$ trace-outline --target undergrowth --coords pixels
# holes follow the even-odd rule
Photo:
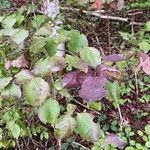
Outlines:
[[[149,105],[150,98],[149,93],[150,58],[149,57],[150,44],[149,40],[150,34],[150,23],[148,20],[142,29],[134,34],[127,32],[118,32],[118,36],[121,40],[118,45],[115,39],[112,45],[116,48],[120,48],[117,54],[112,50],[104,53],[103,49],[97,49],[97,47],[90,43],[86,35],[71,27],[66,25],[60,29],[55,37],[50,37],[51,32],[49,29],[55,24],[55,20],[52,20],[46,16],[37,12],[32,4],[27,7],[22,7],[15,12],[0,16],[1,31],[0,32],[0,98],[0,148],[8,149],[20,146],[23,140],[30,139],[33,141],[35,137],[47,143],[46,148],[50,150],[59,148],[64,150],[70,147],[75,149],[110,150],[120,149],[131,150],[137,149],[148,150],[150,147],[150,137],[149,110],[146,106]],[[66,46],[63,55],[58,55],[58,51],[62,51],[57,47],[63,44]],[[134,125],[140,121],[143,126],[137,129]],[[128,47],[128,51],[123,51],[126,47]],[[29,141],[28,145],[24,144],[26,147],[30,146]],[[146,120],[143,124],[142,120],[142,119]]]

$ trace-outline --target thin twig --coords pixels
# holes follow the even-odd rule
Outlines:
[[[100,42],[97,36],[95,36],[96,38],[96,40],[99,46],[101,52],[103,56],[105,55],[103,50],[101,46],[100,47]]]
[[[146,24],[144,23],[136,22],[132,21],[132,23],[131,21],[129,25],[133,25],[142,26]]]
[[[62,150],[61,145],[61,139],[58,139],[57,143],[58,141],[58,150]]]
[[[131,26],[132,36],[134,36],[134,24],[132,23],[134,20],[134,15],[132,15],[132,17],[131,24],[132,22]]]
[[[120,119],[120,127],[122,131],[123,123],[123,119],[121,111],[119,104],[118,103],[117,107]]]
[[[135,71],[135,83],[136,93],[138,96],[139,92],[138,87],[138,82],[137,71]]]
[[[87,109],[94,112],[95,113],[99,115],[101,115],[101,113],[86,106],[78,101],[74,100],[73,100],[75,103],[85,108],[86,109]]]
[[[110,29],[110,22],[108,18],[107,24],[108,26],[107,25],[108,33],[107,31],[108,35],[108,44],[109,54],[111,54],[111,42]]]

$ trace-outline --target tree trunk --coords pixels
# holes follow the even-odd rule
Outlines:
[[[52,32],[50,36],[53,37],[57,35],[57,32],[59,28],[60,30],[60,25],[62,25],[62,20],[58,17],[57,19],[58,14],[59,16],[60,10],[59,0],[43,0],[43,4],[41,10],[44,14],[51,18],[52,18],[55,23],[52,28]],[[59,46],[58,44],[58,49],[57,54],[58,56],[62,56],[64,53],[64,44],[60,44]]]

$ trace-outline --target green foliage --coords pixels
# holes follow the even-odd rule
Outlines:
[[[24,97],[25,95],[25,101],[29,104],[33,106],[40,106],[45,100],[48,97],[49,93],[49,87],[48,83],[44,81],[44,80],[40,78],[35,77],[33,78],[29,81],[26,82],[23,87]]]
[[[10,4],[10,1],[8,0],[1,0],[0,3],[0,9],[7,8],[9,8]]]
[[[59,104],[56,100],[52,99],[47,99],[40,107],[38,112],[39,118],[42,122],[46,124],[47,123],[55,124],[54,123],[56,122],[60,112],[60,109]]]
[[[150,141],[149,137],[150,133],[149,130],[150,132],[149,128],[150,130],[150,125],[149,124],[145,126],[145,131],[139,131],[141,130],[137,131],[138,135],[142,138],[144,144],[142,144],[132,140],[129,141],[130,145],[131,146],[126,147],[126,149],[124,150],[136,149],[140,150],[140,149],[144,150],[148,150],[150,147],[149,143],[150,145]]]
[[[149,21],[147,21],[143,29],[133,35],[129,33],[121,32],[119,32],[123,39],[129,43],[133,45],[132,50],[133,52],[133,50],[136,51],[141,51],[141,50],[146,53],[148,53],[150,49],[149,34],[150,36],[149,32],[150,28],[149,25],[150,27],[149,23],[150,25]],[[133,48],[134,46],[134,50]]]
[[[101,63],[101,59],[99,51],[97,49],[90,47],[86,47],[80,50],[80,55],[81,59],[85,61],[90,67],[94,67],[94,68]]]
[[[97,124],[93,122],[93,116],[91,114],[85,113],[78,113],[77,118],[77,132],[85,139],[90,141],[95,142],[99,139],[99,132],[100,126]]]
[[[96,117],[93,114],[98,111],[106,111],[108,106],[109,105],[113,104],[111,109],[120,107],[118,105],[123,105],[126,101],[122,99],[122,95],[129,95],[136,88],[130,79],[127,86],[119,79],[113,78],[116,74],[124,78],[126,72],[126,68],[128,64],[125,60],[118,62],[115,58],[111,56],[114,60],[109,60],[105,62],[104,58],[96,48],[88,46],[88,41],[85,35],[76,30],[59,30],[55,37],[50,37],[52,24],[54,23],[51,19],[43,15],[37,15],[34,11],[33,7],[22,8],[16,12],[0,16],[0,20],[2,29],[0,32],[0,54],[2,59],[0,61],[0,124],[0,149],[8,149],[12,146],[15,147],[15,140],[19,140],[19,138],[37,136],[42,140],[49,140],[50,136],[54,136],[59,141],[63,140],[68,141],[61,145],[67,149],[69,145],[78,149],[81,147],[71,141],[66,140],[73,134],[75,135],[79,134],[81,138],[90,142],[96,142],[91,150],[107,149],[116,149],[113,142],[107,139],[108,135],[104,132],[111,131],[117,134],[112,136],[122,142],[121,137],[129,142],[126,148],[128,150],[133,149],[145,149],[150,147],[150,125],[145,126],[145,131],[138,131],[137,133],[143,140],[145,144],[142,144],[130,139],[135,133],[130,128],[120,131],[118,118],[116,116],[110,123],[109,119],[111,115],[103,114]],[[149,22],[147,22],[144,29],[134,36],[128,33],[120,33],[126,42],[132,43],[137,48],[136,51],[141,50],[146,53],[150,50],[149,36],[150,27]],[[57,56],[58,46],[60,44],[66,45],[65,52],[65,56]],[[139,82],[139,86],[143,93],[149,89],[144,82]],[[82,112],[82,109],[76,108],[75,102],[82,106],[78,101],[83,100],[83,108],[88,109]],[[104,97],[110,100],[109,104],[94,100],[100,100]],[[138,120],[141,117],[146,116],[146,112],[140,112],[137,115]],[[149,102],[149,97],[144,95],[141,99],[145,102]],[[80,5],[85,5],[87,1],[76,2]],[[106,139],[109,141],[106,147],[102,147]],[[83,88],[80,99],[77,92]],[[85,99],[91,97],[91,104]],[[71,73],[67,79],[65,81],[65,75]],[[53,128],[53,132],[49,130],[49,126]],[[135,66],[135,57],[133,63]],[[119,69],[117,71],[116,65]],[[100,122],[102,129],[100,129]],[[19,56],[24,56],[23,58]],[[34,121],[36,119],[36,124]]]
[[[75,53],[79,51],[79,49],[83,48],[87,46],[88,46],[88,42],[86,36],[84,34],[80,34],[80,32],[76,30],[72,30],[68,31],[64,31],[60,33],[66,36],[68,40],[68,44],[67,44],[69,51],[72,51],[70,52]]]
[[[142,2],[136,2],[132,4],[131,3],[131,7],[136,8],[149,8],[150,6],[150,0],[145,0]]]
[[[9,84],[12,79],[12,77],[8,77],[4,78],[1,78],[0,81],[0,91],[1,91]]]

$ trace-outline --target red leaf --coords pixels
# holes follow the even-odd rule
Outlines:
[[[116,147],[122,149],[126,146],[126,142],[123,141],[118,135],[114,134],[110,134],[106,135],[104,142],[105,143],[101,146],[103,147],[108,146],[106,145],[112,144]]]
[[[120,54],[111,54],[113,55],[108,55],[103,57],[102,60],[105,62],[111,62],[122,61],[126,60],[124,56]]]
[[[100,10],[104,7],[103,4],[102,0],[95,0],[95,1],[90,7],[90,9],[93,9]]]
[[[62,84],[64,88],[75,88],[79,86],[78,82],[77,81],[77,73],[78,75],[79,71],[74,71],[69,73],[68,73],[64,75],[62,82]]]
[[[103,78],[97,77],[91,77],[91,76],[87,78],[83,83],[79,92],[79,96],[84,99],[90,102],[94,101],[99,100],[102,98],[106,96],[106,92],[104,88],[102,87],[105,85],[106,79],[104,76]]]
[[[78,81],[79,85],[82,85],[85,80],[89,77],[92,76],[92,72],[88,72],[87,74],[83,72],[79,72],[77,75],[77,83]]]

